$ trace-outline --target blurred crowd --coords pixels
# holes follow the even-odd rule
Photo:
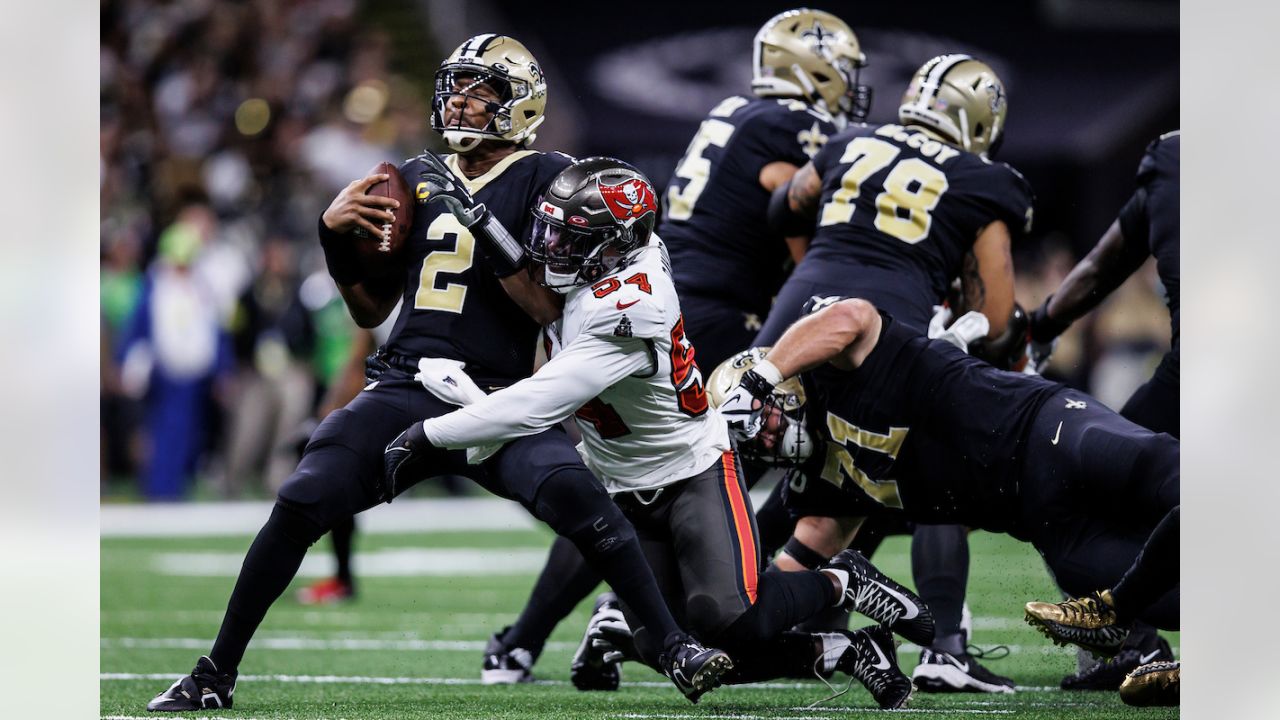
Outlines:
[[[414,4],[321,0],[106,0],[101,6],[101,463],[103,497],[183,498],[268,496],[290,473],[325,396],[357,342],[362,343],[328,275],[315,238],[315,220],[339,189],[383,160],[400,161],[437,142],[428,127],[431,73],[441,56]],[[1155,275],[1146,269],[1107,302],[1102,312],[1073,327],[1055,356],[1050,373],[1117,407],[1151,371],[1170,335]],[[1064,238],[1046,237],[1017,255],[1018,300],[1033,309],[1075,263]]]
[[[383,160],[396,161],[417,153],[429,143],[427,77],[408,78],[393,69],[392,54],[404,62],[435,55],[419,23],[403,21],[395,4],[383,4],[382,15],[359,14],[355,0],[183,0],[119,0],[102,3],[100,189],[101,210],[102,468],[104,493],[170,499],[192,496],[198,476],[207,495],[233,497],[271,492],[288,474],[326,388],[346,361],[356,332],[326,271],[315,241],[315,220],[339,189]]]

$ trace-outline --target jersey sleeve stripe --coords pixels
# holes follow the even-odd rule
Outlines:
[[[736,549],[740,562],[740,588],[745,608],[754,605],[757,597],[758,570],[754,518],[748,510],[744,487],[738,475],[736,457],[732,451],[725,451],[722,456],[721,464],[725,485],[726,498],[731,511],[735,530]]]

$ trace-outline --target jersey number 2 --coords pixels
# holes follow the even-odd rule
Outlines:
[[[427,254],[420,272],[419,285],[414,300],[414,309],[462,313],[468,287],[464,284],[448,282],[442,287],[437,286],[437,276],[442,273],[455,274],[463,273],[473,265],[475,244],[474,236],[451,213],[442,213],[427,228],[427,241],[443,240],[453,236],[455,243],[453,250],[437,249]]]

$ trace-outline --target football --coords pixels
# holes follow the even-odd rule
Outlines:
[[[368,231],[359,227],[353,233],[357,238],[358,253],[367,271],[374,274],[382,274],[395,268],[401,256],[404,242],[412,224],[415,206],[410,189],[394,163],[384,161],[369,171],[369,174],[387,174],[390,179],[374,184],[368,191],[368,195],[392,198],[401,204],[395,211],[396,222],[384,225],[382,237],[371,237]]]

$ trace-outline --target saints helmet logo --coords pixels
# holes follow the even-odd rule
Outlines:
[[[802,32],[801,37],[807,39],[813,39],[816,47],[820,48],[824,47],[828,39],[833,37],[835,33],[826,30],[819,21],[815,20],[811,28]]]

